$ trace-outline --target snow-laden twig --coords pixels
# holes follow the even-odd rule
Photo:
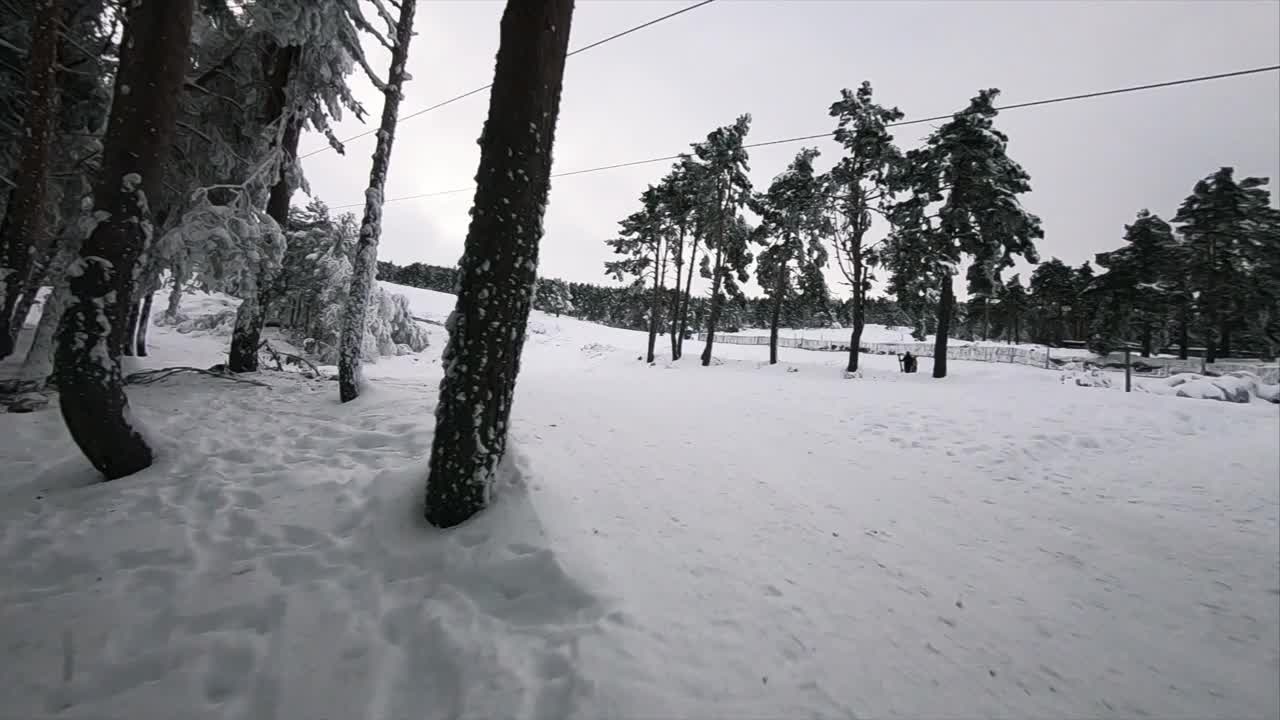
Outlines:
[[[263,387],[271,387],[268,384],[236,376],[228,373],[185,366],[178,366],[166,368],[135,372],[125,377],[125,384],[138,385],[153,384],[179,373],[189,372],[231,381]]]

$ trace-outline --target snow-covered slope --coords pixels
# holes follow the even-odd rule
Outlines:
[[[0,649],[0,718],[450,718],[1221,717],[1275,717],[1280,711],[1280,530],[1277,408],[1088,389],[1062,384],[1057,373],[1020,366],[956,362],[947,381],[897,373],[893,357],[866,357],[863,378],[844,380],[840,354],[783,349],[783,364],[769,368],[759,347],[717,345],[717,364],[699,368],[695,342],[680,363],[644,364],[644,335],[534,312],[515,403],[511,447],[497,506],[470,524],[442,533],[418,521],[444,337],[437,324],[427,353],[385,359],[367,369],[372,388],[355,403],[339,405],[335,383],[264,372],[269,389],[191,376],[130,389],[131,402],[161,451],[156,466],[129,478],[101,485],[70,442],[56,410],[0,417]],[[226,341],[155,327],[151,363],[212,365]],[[452,296],[396,287],[409,297],[416,316],[441,323],[453,306]]]

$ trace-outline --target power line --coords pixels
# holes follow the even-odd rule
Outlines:
[[[1280,70],[1280,64],[1263,67],[1126,87],[1115,89],[1065,96],[1013,104],[995,108],[1001,112],[1011,110],[1094,98],[1257,74]],[[552,174],[552,179],[680,159],[681,154],[650,158]],[[743,146],[748,149],[827,138],[833,135],[833,130],[823,133],[750,143]],[[385,203],[433,197],[472,191],[474,186],[389,198]],[[898,127],[952,119],[956,114],[949,114],[889,123],[885,127]],[[333,207],[339,209],[363,207],[363,202]]]
[[[638,25],[566,53],[566,58],[585,52],[625,36],[709,4],[716,0],[702,0],[696,3]],[[491,83],[440,102],[426,108],[418,110],[398,118],[398,122],[403,122],[493,88]],[[351,136],[340,142],[344,144],[374,134],[376,130],[371,129]],[[300,155],[299,160],[333,149],[329,144]]]

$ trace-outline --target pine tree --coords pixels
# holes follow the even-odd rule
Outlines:
[[[824,193],[823,183],[815,176],[813,162],[820,152],[812,147],[800,151],[785,172],[775,178],[766,192],[754,200],[753,209],[764,219],[758,233],[769,245],[757,258],[757,280],[770,299],[770,364],[776,364],[779,323],[784,302],[795,292],[793,263],[797,265],[803,278],[809,281],[806,288],[810,299],[819,294],[825,299],[826,290],[820,269],[826,262],[826,252],[813,229],[821,215]],[[821,287],[813,288],[815,276]],[[805,272],[805,268],[814,268],[816,272]]]
[[[505,451],[510,412],[534,286],[548,190],[554,137],[573,8],[573,0],[509,0],[501,20],[500,40],[489,111],[481,139],[481,157],[472,217],[461,261],[457,306],[448,320],[450,338],[442,358],[445,374],[440,387],[426,496],[425,518],[438,528],[459,525],[489,504],[495,474]]]
[[[1173,305],[1172,296],[1175,290],[1169,281],[1176,259],[1176,243],[1171,226],[1158,216],[1143,209],[1132,224],[1126,225],[1124,239],[1127,244],[1116,251],[1097,254],[1096,262],[1107,271],[1096,279],[1094,286],[1103,294],[1105,311],[1098,326],[1104,346],[1112,346],[1116,340],[1130,341],[1135,330],[1141,343],[1141,355],[1149,358],[1155,351],[1154,343],[1156,334],[1169,320],[1168,312]]]
[[[705,142],[694,145],[696,156],[706,166],[704,187],[708,188],[712,202],[699,224],[709,229],[704,239],[706,250],[701,263],[700,275],[712,281],[706,343],[701,358],[702,366],[710,366],[717,323],[726,298],[739,296],[740,292],[736,282],[747,282],[747,268],[753,259],[749,249],[751,231],[737,213],[749,200],[752,187],[748,175],[748,154],[743,146],[751,121],[750,114],[743,114],[733,125],[721,127],[710,133]]]
[[[359,374],[367,305],[373,285],[377,259],[377,247],[380,235],[383,193],[389,168],[399,106],[403,96],[402,88],[409,75],[406,68],[416,3],[402,0],[391,56],[391,64],[384,92],[384,106],[371,169],[369,186],[365,194],[365,208],[353,265],[350,290],[344,313],[338,366],[340,398],[343,403],[359,396]]]
[[[1074,302],[1077,290],[1072,269],[1055,256],[1049,260],[1039,264],[1033,272],[1030,281],[1031,294],[1038,314],[1038,328],[1034,337],[1036,341],[1056,346],[1060,346],[1066,335],[1067,310]]]
[[[688,319],[688,309],[694,267],[696,263],[699,243],[699,233],[695,232],[699,194],[702,183],[703,167],[687,155],[682,154],[671,172],[663,180],[660,186],[663,206],[673,234],[668,240],[670,248],[669,257],[675,271],[674,286],[674,302],[670,303],[670,334],[673,361],[682,357],[683,342]],[[689,248],[687,259],[685,252],[686,244]]]
[[[1003,324],[1007,339],[1010,344],[1020,343],[1022,334],[1022,320],[1028,308],[1028,296],[1018,274],[1014,274],[1002,286],[998,293],[998,308],[1003,318]]]
[[[947,373],[946,348],[955,306],[952,276],[963,258],[971,260],[969,274],[971,290],[977,277],[993,284],[1002,269],[1011,266],[1017,256],[1036,262],[1035,239],[1043,237],[1039,219],[1021,208],[1017,195],[1030,191],[1029,175],[1006,154],[1008,137],[994,128],[993,121],[998,112],[993,103],[998,90],[981,90],[968,107],[930,135],[924,147],[908,152],[900,184],[911,190],[911,197],[904,201],[897,219],[910,225],[906,233],[925,247],[911,251],[921,255],[925,275],[938,282],[938,311],[933,376],[942,379]],[[928,211],[931,203],[939,203],[934,224]]]
[[[1206,362],[1214,362],[1219,355],[1227,355],[1231,352],[1230,335],[1233,320],[1241,316],[1246,274],[1248,241],[1264,208],[1269,208],[1270,198],[1266,189],[1267,179],[1252,177],[1236,182],[1232,168],[1224,167],[1197,183],[1191,195],[1182,203],[1174,220],[1186,242],[1186,266],[1189,289],[1194,295],[1199,327],[1206,346]]]
[[[53,141],[58,119],[59,97],[57,82],[59,31],[62,9],[60,0],[37,0],[31,38],[31,50],[27,63],[28,83],[24,149],[15,174],[16,186],[10,194],[0,226],[0,360],[11,354],[26,315],[16,316],[18,301],[28,283],[39,252],[40,242],[49,232],[45,219]]]
[[[72,437],[91,462],[108,480],[125,476],[151,465],[153,452],[131,424],[120,364],[122,334],[114,330],[127,320],[127,309],[115,299],[132,297],[135,265],[150,243],[152,230],[147,198],[158,193],[164,159],[175,130],[178,100],[186,72],[193,13],[193,0],[170,0],[166,2],[134,3],[126,6],[118,72],[102,160],[102,170],[94,197],[100,220],[68,271],[72,301],[61,319],[54,369],[61,396],[60,409]]]
[[[850,348],[846,371],[857,372],[861,339],[866,322],[865,314],[866,296],[871,286],[871,270],[878,256],[864,243],[872,225],[873,213],[884,215],[891,198],[890,176],[903,158],[886,126],[903,118],[903,113],[896,108],[885,108],[872,102],[872,85],[864,81],[856,92],[841,90],[841,99],[831,106],[829,114],[839,120],[834,136],[845,148],[848,154],[830,171],[832,209],[837,218],[836,231],[831,234],[837,265],[851,287],[852,295]]]
[[[606,271],[618,281],[631,276],[636,284],[642,285],[648,280],[653,281],[648,307],[648,338],[646,362],[654,362],[658,324],[662,316],[663,286],[666,275],[666,258],[669,248],[670,230],[666,222],[662,191],[650,185],[641,195],[642,209],[622,221],[619,237],[605,241],[617,254],[624,255],[623,259],[604,263]]]

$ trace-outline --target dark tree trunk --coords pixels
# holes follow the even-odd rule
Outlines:
[[[684,244],[685,238],[685,226],[682,222],[678,227],[678,242],[674,259],[676,275],[674,283],[675,296],[670,315],[670,333],[672,360],[678,360],[680,355],[680,316],[682,305],[681,294]]]
[[[1219,339],[1218,356],[1224,358],[1230,358],[1232,353],[1231,340],[1231,329],[1229,321],[1225,320],[1221,323],[1219,334]]]
[[[653,363],[655,359],[656,339],[660,322],[662,298],[661,294],[662,288],[662,282],[665,272],[665,251],[661,247],[661,240],[654,251],[654,264],[655,272],[653,289],[650,302],[650,313],[648,333],[647,358],[646,362]]]
[[[350,287],[344,308],[340,338],[338,363],[340,400],[347,403],[359,396],[360,372],[368,303],[375,279],[377,262],[377,248],[380,238],[383,195],[390,164],[399,106],[403,97],[402,88],[407,78],[407,58],[412,35],[416,2],[401,1],[396,36],[384,97],[384,105],[365,198],[364,213],[354,255]]]
[[[705,367],[711,363],[715,332],[721,310],[722,302],[721,291],[722,271],[721,267],[722,253],[718,247],[713,272],[714,277],[707,326],[705,346],[701,356],[701,365]]]
[[[125,325],[123,334],[119,342],[122,347],[123,355],[132,357],[135,353],[137,330],[141,308],[140,301],[129,302],[128,308],[127,321]]]
[[[778,278],[773,290],[772,307],[770,322],[770,365],[778,363],[778,333],[782,306],[787,284],[787,266],[784,261],[778,269]]]
[[[150,317],[152,309],[154,292],[148,292],[144,294],[138,319],[136,333],[136,354],[139,358],[148,356],[147,343],[148,327],[150,323]]]
[[[481,156],[471,222],[459,266],[458,301],[450,320],[450,337],[443,354],[444,378],[441,382],[426,494],[425,517],[435,527],[455,527],[486,507],[499,463],[504,455],[510,414],[533,291],[549,183],[553,146],[574,0],[508,0],[500,26],[500,42],[487,120],[481,138]]]
[[[1151,357],[1153,349],[1153,328],[1149,322],[1143,322],[1141,330],[1141,348],[1140,355],[1147,358]]]
[[[14,176],[17,186],[10,192],[6,213],[0,224],[0,360],[11,354],[26,317],[15,312],[24,287],[28,284],[33,264],[49,242],[47,225],[45,221],[50,159],[58,117],[57,62],[61,0],[36,0],[30,52],[26,62],[28,74],[27,110],[23,128],[24,138],[23,147]]]
[[[286,92],[290,76],[300,56],[301,49],[296,46],[276,47],[271,60],[270,79],[271,90],[264,111],[264,123],[287,121],[281,144],[282,155],[279,174],[269,194],[266,210],[283,233],[287,227],[289,206],[294,188],[288,173],[295,161],[301,126],[300,121],[292,115],[285,119],[287,97]],[[267,271],[258,271],[254,286],[247,294],[238,310],[228,358],[228,369],[235,373],[258,371],[258,350],[267,308],[272,300],[271,291],[273,278]]]
[[[865,298],[864,277],[865,269],[863,264],[861,242],[860,238],[854,244],[849,263],[853,266],[853,290],[852,327],[848,360],[846,371],[851,373],[858,371],[859,366],[861,338],[865,327]]]
[[[941,295],[937,313],[937,323],[933,365],[933,378],[945,378],[947,374],[947,344],[955,299],[950,275],[944,275],[942,279]]]
[[[1190,322],[1188,309],[1184,306],[1181,310],[1179,318],[1179,342],[1179,359],[1186,360],[1189,356],[1189,347],[1190,343],[1189,338],[1190,333],[1189,330]]]
[[[700,238],[699,233],[695,232],[691,249],[691,253],[688,267],[690,268],[686,276],[683,297],[683,305],[680,315],[677,350],[680,358],[683,354],[683,341],[688,330],[691,299],[691,288],[696,266],[697,254]]]
[[[194,0],[168,0],[126,4],[123,34],[112,106],[103,145],[101,174],[94,193],[96,213],[103,217],[80,249],[79,256],[68,271],[72,299],[60,322],[54,374],[60,393],[60,409],[72,437],[91,462],[108,480],[126,476],[151,465],[153,452],[131,424],[121,371],[119,333],[112,331],[127,321],[127,303],[108,302],[112,292],[119,298],[132,298],[135,266],[150,240],[151,227],[146,198],[159,196],[163,169],[174,134],[179,97],[187,68]]]

